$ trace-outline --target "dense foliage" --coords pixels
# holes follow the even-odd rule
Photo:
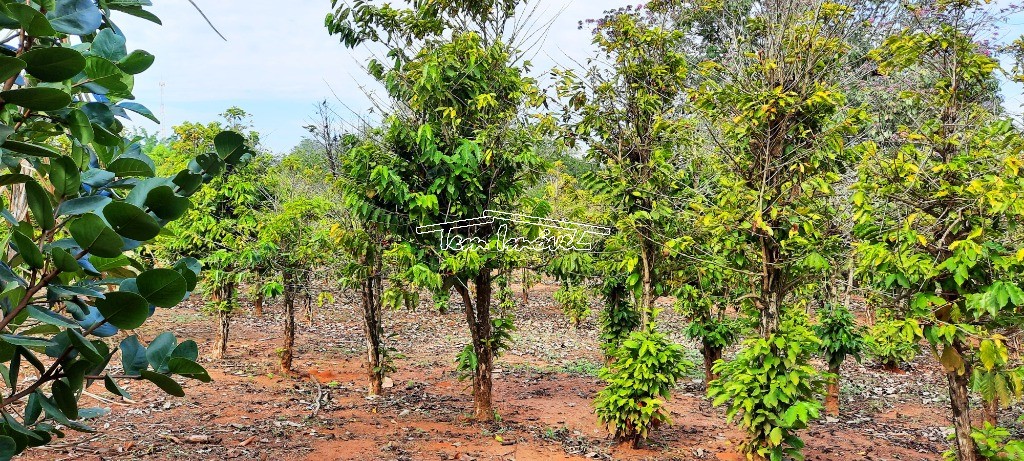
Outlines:
[[[232,132],[213,133],[208,142],[173,171],[158,172],[152,159],[142,151],[142,139],[130,135],[123,125],[130,113],[154,119],[152,112],[132,99],[135,76],[148,69],[156,58],[143,50],[127,51],[125,37],[114,21],[123,12],[160,22],[143,8],[149,1],[98,2],[83,0],[53,0],[41,2],[0,2],[0,25],[16,46],[3,49],[0,65],[4,82],[0,97],[0,143],[5,170],[0,178],[4,190],[5,252],[0,267],[2,318],[0,322],[0,373],[8,391],[3,399],[3,419],[0,423],[0,458],[8,459],[30,447],[46,445],[65,430],[92,431],[85,421],[103,413],[102,409],[80,408],[79,400],[88,384],[102,381],[108,392],[128,398],[119,380],[148,380],[170,395],[185,395],[173,375],[209,382],[210,376],[198,363],[198,345],[190,340],[179,341],[172,333],[162,333],[145,343],[133,331],[144,325],[157,308],[172,308],[194,291],[202,268],[196,259],[184,258],[156,268],[144,257],[146,246],[190,209],[192,197],[227,169],[243,164],[254,155],[240,135]],[[120,351],[120,365],[111,362]]]

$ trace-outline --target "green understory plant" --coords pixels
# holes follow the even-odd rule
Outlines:
[[[599,375],[608,385],[599,392],[595,402],[597,418],[617,439],[630,442],[634,448],[640,447],[653,430],[664,424],[671,423],[664,405],[676,383],[692,365],[684,356],[684,347],[673,343],[663,334],[656,331],[653,320],[644,330],[632,333],[617,349],[612,363],[601,369]]]
[[[807,325],[806,318],[797,310],[793,310],[784,318],[779,330],[766,338],[760,337],[748,340],[743,350],[731,361],[719,361],[714,369],[721,377],[709,384],[708,393],[715,406],[726,404],[726,413],[729,423],[739,419],[739,424],[750,435],[741,448],[749,458],[776,461],[787,459],[803,459],[802,450],[804,443],[795,432],[807,427],[811,420],[819,417],[821,405],[818,399],[823,387],[823,378],[809,362],[822,343]]]
[[[839,415],[839,374],[841,366],[848,356],[853,356],[859,363],[864,346],[863,328],[857,326],[854,317],[846,307],[841,305],[833,305],[819,313],[819,323],[814,328],[814,332],[821,341],[821,350],[827,364],[829,375],[825,403],[826,412],[834,417]]]
[[[874,325],[870,327],[866,340],[867,349],[870,355],[874,357],[883,368],[889,371],[900,371],[902,364],[912,362],[921,350],[917,341],[920,337],[920,329],[915,320],[895,318],[893,312],[887,309],[880,309],[877,313],[877,319]]]

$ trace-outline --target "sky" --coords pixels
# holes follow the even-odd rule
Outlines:
[[[231,106],[238,106],[250,113],[265,147],[279,153],[287,152],[307,134],[303,127],[310,121],[317,102],[326,99],[343,118],[355,123],[372,107],[363,89],[381,91],[362,68],[370,54],[364,50],[349,50],[328,34],[324,25],[325,15],[331,11],[329,0],[195,0],[227,40],[219,38],[187,0],[154,0],[150,10],[162,19],[163,27],[124,14],[113,17],[127,37],[129,50],[143,49],[157,56],[154,66],[136,78],[134,94],[137,101],[149,107],[163,123],[159,125],[143,120],[136,121],[136,126],[169,134],[172,126],[184,121],[206,122],[220,120],[219,114]],[[577,29],[577,20],[600,15],[603,10],[632,3],[619,0],[573,0],[567,1],[535,0],[540,2],[538,23],[551,22],[546,41],[535,48],[534,73],[538,76],[556,62],[584,61],[591,50],[589,31]]]
[[[187,0],[155,0],[150,10],[163,20],[163,27],[123,14],[114,18],[127,36],[129,50],[142,49],[154,54],[157,60],[152,68],[136,78],[135,93],[137,101],[149,107],[163,122],[160,126],[142,119],[135,124],[152,132],[170,133],[171,127],[184,121],[205,122],[220,120],[219,114],[229,107],[238,106],[250,113],[265,147],[277,153],[286,153],[307,134],[303,126],[310,122],[317,102],[326,99],[342,117],[352,124],[367,116],[372,106],[365,92],[381,90],[362,68],[370,56],[365,49],[349,50],[327,33],[323,20],[331,9],[329,0],[195,0],[228,41],[220,39]],[[557,63],[584,62],[592,50],[589,29],[577,30],[577,20],[600,16],[604,10],[639,2],[619,0],[532,0],[527,5],[540,5],[535,24],[548,25],[546,39],[533,49],[534,74],[539,77]],[[1004,85],[1007,110],[1019,117],[1024,90],[1020,85]],[[1019,36],[1024,30],[1022,24],[1011,24],[1004,32],[1009,37]]]

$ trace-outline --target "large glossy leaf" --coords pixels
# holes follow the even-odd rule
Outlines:
[[[0,92],[0,99],[6,102],[13,104],[35,111],[54,111],[62,109],[68,106],[72,101],[71,95],[61,89],[45,87],[28,87]]]
[[[70,79],[83,71],[86,63],[85,57],[75,49],[63,47],[47,47],[33,49],[21,55],[21,59],[25,61],[27,73],[44,82],[59,82]]]
[[[12,14],[12,18],[19,22],[29,35],[37,37],[48,37],[56,35],[56,31],[48,20],[41,12],[29,5],[20,3],[15,3],[7,5]]]
[[[171,357],[168,362],[168,368],[171,373],[198,380],[202,382],[207,383],[211,381],[209,374],[202,366],[189,359],[181,357]]]
[[[56,196],[61,198],[71,196],[77,196],[81,187],[81,175],[77,165],[74,160],[69,157],[61,156],[51,160],[49,177]]]
[[[104,58],[97,56],[91,56],[86,59],[85,73],[90,81],[112,91],[120,92],[129,90],[128,86],[125,82],[126,74],[119,69],[113,62]]]
[[[36,181],[33,180],[25,183],[25,189],[28,205],[37,224],[44,230],[51,230],[56,225],[49,193]]]
[[[109,197],[103,196],[88,196],[74,199],[63,202],[58,208],[58,215],[81,215],[100,210],[112,201]]]
[[[165,392],[171,395],[179,397],[184,397],[184,392],[181,386],[169,376],[147,370],[143,370],[140,374],[145,379],[156,385]]]
[[[52,325],[64,328],[78,328],[78,323],[52,311],[41,307],[29,305],[27,309],[29,317],[46,324]]]
[[[157,306],[167,308],[175,306],[184,299],[187,291],[187,282],[181,274],[172,269],[152,269],[137,276],[136,281],[139,292],[148,302]]]
[[[138,375],[141,370],[145,370],[148,366],[147,353],[146,347],[141,344],[136,336],[133,335],[126,338],[120,343],[120,347],[122,356],[122,366],[126,375]]]
[[[131,330],[139,327],[145,322],[149,315],[149,303],[140,295],[128,292],[119,291],[107,293],[106,298],[96,300],[96,306],[108,323],[120,329]]]
[[[112,61],[117,62],[127,57],[126,40],[124,36],[109,28],[104,28],[97,34],[92,43],[91,49],[92,53]]]
[[[71,35],[84,35],[91,34],[102,25],[102,14],[93,0],[56,0],[54,9],[45,15],[55,31]]]
[[[58,151],[54,150],[52,147],[11,140],[7,140],[2,146],[3,148],[19,154],[37,157],[57,157],[61,155]]]
[[[124,202],[112,202],[103,208],[103,214],[115,232],[124,237],[139,241],[147,241],[154,238],[159,234],[161,226],[154,218],[138,207]]]
[[[88,115],[80,109],[73,109],[68,116],[69,129],[74,137],[83,144],[90,144],[95,138],[95,133]]]
[[[161,219],[168,220],[175,220],[183,216],[191,206],[190,199],[176,195],[170,187],[166,186],[161,186],[155,188],[148,193],[144,205]]]
[[[44,259],[41,252],[34,242],[27,236],[17,230],[12,230],[12,239],[17,248],[19,254],[29,266],[34,269],[42,269],[44,266]]]
[[[0,80],[6,81],[12,77],[19,75],[20,72],[25,69],[26,64],[22,59],[6,56],[0,56]]]
[[[151,54],[143,50],[136,50],[122,59],[117,63],[118,67],[123,71],[129,74],[139,74],[147,70],[155,61],[155,57]]]
[[[85,214],[70,224],[69,229],[75,241],[85,250],[98,256],[112,258],[122,255],[123,239],[98,216],[94,214]]]
[[[156,123],[160,123],[159,119],[154,115],[152,111],[145,106],[141,104],[132,102],[120,102],[118,106],[143,116]]]
[[[231,131],[225,131],[220,133],[215,137],[214,142],[218,155],[223,161],[235,156],[241,150],[245,150],[245,139],[238,133]]]
[[[151,341],[146,352],[147,359],[149,363],[155,371],[163,373],[168,371],[167,363],[177,345],[177,341],[173,333],[167,332],[163,332]]]

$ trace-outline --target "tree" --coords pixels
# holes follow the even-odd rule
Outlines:
[[[16,51],[0,57],[4,83],[0,96],[0,144],[5,170],[0,181],[10,199],[2,213],[6,224],[3,243],[11,248],[0,264],[0,310],[0,356],[3,381],[9,390],[1,402],[4,410],[0,428],[0,458],[9,459],[31,446],[43,446],[64,433],[57,426],[91,432],[84,421],[104,412],[78,406],[84,388],[100,380],[110,392],[125,397],[129,395],[116,383],[121,380],[148,380],[173,396],[185,395],[172,374],[209,382],[209,374],[196,362],[198,351],[195,341],[179,341],[170,333],[161,333],[144,346],[137,335],[125,335],[117,347],[104,338],[141,327],[158,307],[169,308],[181,302],[195,286],[200,268],[195,260],[183,259],[169,267],[153,268],[140,260],[140,251],[171,222],[181,218],[190,206],[189,198],[227,167],[245,162],[252,154],[240,135],[224,132],[215,137],[212,149],[191,159],[184,170],[158,176],[151,158],[143,153],[139,138],[127,137],[121,119],[128,119],[128,112],[155,119],[146,107],[132,101],[133,80],[153,63],[154,56],[142,50],[127,52],[126,41],[114,22],[120,12],[139,15],[158,22],[140,3],[58,0],[47,2],[0,2],[0,25],[11,38]],[[112,358],[120,351],[122,372],[110,372]],[[27,212],[20,213],[17,195],[22,195]],[[69,46],[71,40],[80,40],[85,46]]]
[[[269,206],[270,194],[266,178],[270,164],[268,156],[260,155],[243,165],[226,167],[222,174],[211,182],[211,186],[195,195],[194,205],[180,221],[169,226],[172,235],[160,239],[159,254],[166,260],[189,257],[198,259],[205,266],[201,285],[211,297],[205,308],[215,314],[218,322],[217,335],[213,355],[220,358],[227,352],[231,317],[237,306],[237,294],[239,287],[260,262],[253,256],[258,254],[257,241],[261,214]],[[171,152],[191,152],[199,150],[213,142],[211,136],[223,126],[218,121],[206,125],[187,122],[174,128],[175,134]],[[228,126],[243,130],[247,125],[241,122],[249,116],[239,108],[232,108],[222,114]],[[176,163],[180,155],[162,159],[157,169],[165,169]],[[258,142],[258,134],[249,130],[247,138]]]
[[[486,210],[509,210],[543,169],[543,161],[535,154],[539,127],[525,116],[527,110],[538,107],[544,100],[533,79],[526,77],[527,65],[518,59],[518,51],[500,40],[518,2],[500,2],[415,2],[412,8],[397,10],[388,5],[378,7],[358,1],[354,7],[343,6],[327,18],[329,30],[350,47],[369,41],[382,43],[390,49],[393,65],[372,60],[367,68],[373,77],[384,84],[394,106],[380,131],[382,135],[365,148],[360,167],[349,175],[365,185],[362,204],[352,210],[364,220],[390,223],[400,241],[412,244],[418,260],[451,281],[463,302],[472,340],[462,363],[473,363],[474,416],[481,421],[493,420],[491,371],[500,336],[494,328],[506,325],[492,318],[492,278],[502,259],[497,253],[498,227],[488,224],[470,227],[460,237],[483,243],[458,251],[442,247],[442,232],[417,233],[416,226],[438,225],[441,230],[454,221],[482,219]]]
[[[636,307],[640,313],[642,327],[649,321],[654,299],[667,293],[663,245],[670,239],[669,230],[675,216],[672,210],[681,190],[678,164],[682,161],[681,150],[687,146],[690,124],[681,105],[688,75],[687,62],[680,50],[686,34],[667,26],[666,10],[676,2],[658,2],[648,4],[649,15],[637,10],[617,11],[600,21],[594,32],[593,42],[598,48],[599,57],[610,62],[610,68],[591,67],[582,79],[572,70],[556,70],[558,94],[565,100],[563,119],[568,143],[587,143],[587,157],[602,167],[584,177],[585,183],[601,193],[612,210],[612,219],[618,230],[619,248],[624,250],[614,262],[618,271],[626,276],[626,285],[637,294]]]
[[[1021,269],[1020,235],[1015,225],[1024,209],[1019,199],[1022,137],[1011,121],[994,114],[997,61],[978,36],[996,19],[981,2],[940,2],[909,5],[915,20],[888,38],[874,54],[881,73],[919,72],[927,77],[922,84],[902,90],[900,96],[917,104],[923,114],[911,124],[903,125],[893,143],[875,144],[866,153],[853,199],[857,214],[858,259],[863,280],[891,296],[905,318],[915,326],[917,336],[926,338],[945,371],[956,437],[955,450],[959,461],[980,460],[971,422],[969,391],[972,364],[980,362],[992,370],[1001,354],[999,327],[1019,321],[1019,307],[1024,305],[1024,292],[1019,288]]]
[[[313,288],[310,284],[313,279],[312,273],[321,266],[328,254],[329,228],[324,220],[331,205],[321,197],[301,197],[289,199],[277,204],[272,212],[264,215],[264,222],[259,229],[260,240],[258,245],[270,254],[266,260],[280,272],[283,287],[284,305],[284,331],[280,356],[280,368],[282,373],[289,374],[293,369],[295,330],[295,303],[297,298]]]
[[[751,458],[775,458],[799,452],[803,444],[794,432],[818,414],[816,375],[807,362],[818,345],[815,336],[806,333],[806,322],[795,317],[788,325],[789,331],[779,328],[787,306],[807,302],[794,296],[812,291],[844,251],[843,234],[833,227],[837,212],[830,199],[843,171],[851,164],[854,151],[846,142],[866,120],[865,112],[847,106],[842,83],[851,76],[852,63],[863,57],[852,53],[848,40],[863,28],[851,7],[823,1],[778,2],[766,0],[739,18],[722,9],[723,30],[732,30],[725,54],[700,65],[700,88],[694,95],[708,126],[709,144],[722,164],[715,197],[701,207],[700,229],[735,249],[726,261],[728,269],[752,282],[742,301],[753,308],[761,338],[749,341],[732,364],[715,367],[723,374],[708,387],[717,404],[728,403],[728,415],[744,414],[740,422],[750,437],[743,449]],[[800,385],[777,388],[773,380],[788,373],[801,378]],[[770,399],[751,406],[749,395]]]

